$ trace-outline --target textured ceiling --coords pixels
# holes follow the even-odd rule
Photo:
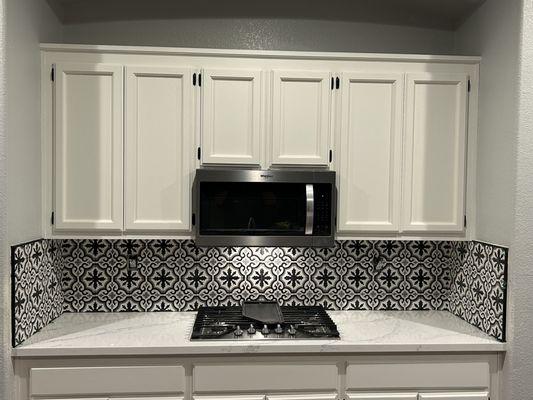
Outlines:
[[[192,18],[271,18],[314,19],[367,22],[424,27],[439,29],[454,30],[476,9],[486,0],[308,0],[147,0],[47,0],[64,23],[76,23],[121,20]]]

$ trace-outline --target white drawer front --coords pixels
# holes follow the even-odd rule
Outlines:
[[[388,364],[383,363],[377,364],[350,364],[347,368],[346,384],[347,390],[374,389],[429,389],[456,388],[460,389],[467,388],[488,388],[490,384],[489,364],[485,362],[457,363],[414,363]]]
[[[421,393],[419,399],[422,400],[488,400],[489,396],[488,392],[468,392],[466,393]]]
[[[193,368],[193,384],[194,392],[216,392],[261,391],[261,392],[295,390],[312,390],[333,391],[337,390],[338,382],[338,370],[336,364],[318,364],[310,365],[302,364],[298,365],[292,364],[246,364],[228,365],[221,364],[217,365],[198,365]]]
[[[182,366],[132,366],[130,367],[99,367],[59,368],[32,368],[30,374],[30,392],[32,396],[40,396],[73,395],[79,396],[88,395],[108,395],[128,393],[159,393],[174,394],[185,393],[185,372]]]
[[[347,392],[347,396],[349,400],[418,400],[418,393],[357,393]]]

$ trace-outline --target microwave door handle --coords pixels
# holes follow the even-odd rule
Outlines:
[[[306,184],[306,218],[305,231],[305,235],[313,235],[314,215],[314,188],[313,184]]]

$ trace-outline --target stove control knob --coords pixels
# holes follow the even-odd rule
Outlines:
[[[283,330],[280,324],[277,324],[277,327],[275,329],[275,333],[278,334],[282,334],[283,332]]]
[[[262,329],[261,331],[263,335],[268,335],[270,332],[267,325],[265,324]]]
[[[247,332],[251,335],[256,333],[256,330],[253,324],[250,324],[249,328],[248,328]]]
[[[235,337],[236,336],[241,336],[243,335],[243,331],[238,324],[234,332]]]
[[[290,326],[288,330],[288,334],[292,336],[294,336],[296,334],[296,330],[293,325],[290,325]]]

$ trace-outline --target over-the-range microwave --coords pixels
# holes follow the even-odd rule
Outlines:
[[[195,241],[198,246],[304,246],[327,247],[334,245],[336,206],[335,172],[319,170],[266,170],[205,168],[196,170],[193,193],[193,220]]]

